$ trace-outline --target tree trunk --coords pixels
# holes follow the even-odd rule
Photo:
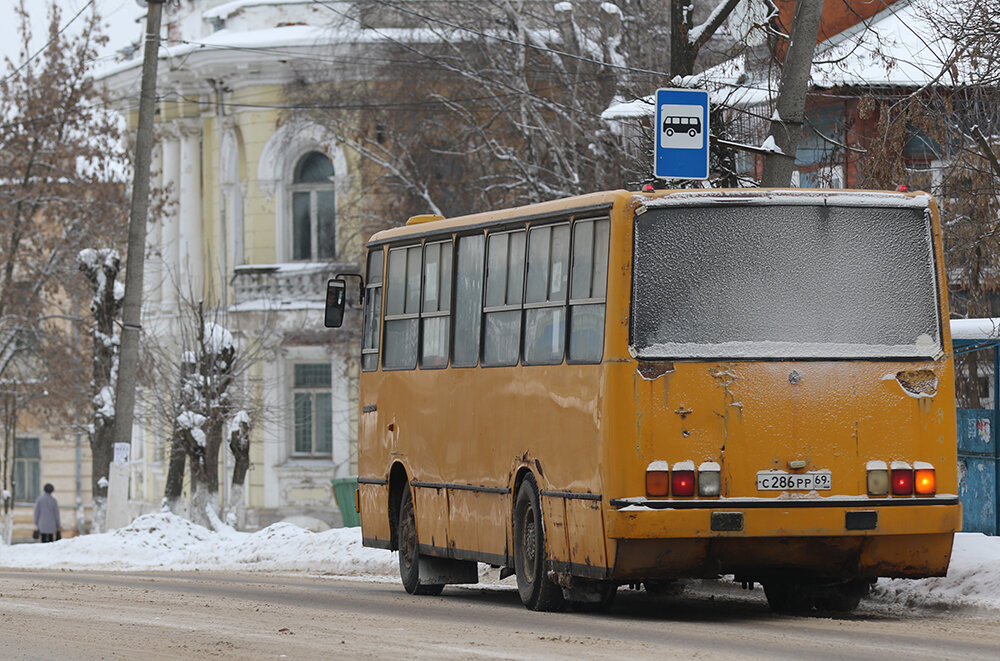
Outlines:
[[[780,87],[775,111],[777,115],[771,122],[770,135],[779,150],[769,153],[765,158],[761,187],[786,187],[790,185],[798,145],[802,128],[805,102],[824,0],[797,0],[789,42],[782,68]]]
[[[91,529],[91,533],[100,533],[105,531],[107,501],[109,474],[109,468],[113,460],[113,427],[109,425],[102,425],[98,419],[95,425],[95,429],[90,438],[90,442],[92,457],[92,481],[93,509]]]
[[[175,514],[180,514],[183,507],[181,500],[183,492],[183,482],[185,469],[186,453],[180,431],[175,431],[171,441],[169,464],[165,487],[164,500],[164,508]]]

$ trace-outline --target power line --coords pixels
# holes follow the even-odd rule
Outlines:
[[[80,15],[88,8],[94,4],[95,0],[89,0],[86,5],[77,12],[65,25],[61,27],[55,35],[49,39],[49,41],[28,58],[16,69],[5,77],[0,83],[5,83],[22,71],[32,60],[47,49]]]

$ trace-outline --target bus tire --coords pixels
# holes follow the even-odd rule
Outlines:
[[[696,137],[697,133],[697,131],[693,128],[688,130],[688,135],[693,138]]]
[[[400,500],[398,526],[398,537],[399,545],[398,556],[400,576],[403,585],[408,594],[419,595],[439,595],[444,588],[444,584],[421,584],[419,578],[419,550],[416,532],[414,510],[410,486],[405,484]]]
[[[862,598],[868,595],[870,590],[870,583],[864,579],[860,579],[827,587],[815,597],[816,607],[820,610],[842,613],[849,613],[857,608]]]
[[[762,584],[769,605],[774,612],[785,614],[805,614],[814,607],[811,595],[799,583],[786,581],[769,581]]]
[[[537,486],[533,477],[528,474],[522,482],[515,501],[513,529],[514,562],[518,591],[522,602],[528,609],[538,611],[559,611],[564,607],[562,588],[547,578],[544,529],[542,524],[540,503]]]

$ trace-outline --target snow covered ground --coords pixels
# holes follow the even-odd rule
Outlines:
[[[396,553],[362,547],[360,528],[343,528],[314,533],[289,523],[278,523],[254,533],[239,532],[219,523],[216,530],[210,530],[168,513],[143,515],[127,527],[107,533],[76,537],[49,544],[22,544],[0,548],[0,567],[42,569],[79,569],[117,571],[196,570],[285,572],[304,571],[381,581],[398,579]],[[990,537],[976,533],[959,533],[956,538],[948,577],[919,580],[880,580],[872,594],[872,601],[885,605],[928,608],[974,607],[1000,610],[1000,537]],[[481,574],[486,582],[497,583],[496,572],[484,570]],[[513,578],[499,584],[514,586]]]

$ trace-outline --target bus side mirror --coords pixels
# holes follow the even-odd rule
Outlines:
[[[328,281],[325,310],[325,326],[329,328],[338,328],[342,325],[344,316],[346,297],[346,282],[339,277]]]

